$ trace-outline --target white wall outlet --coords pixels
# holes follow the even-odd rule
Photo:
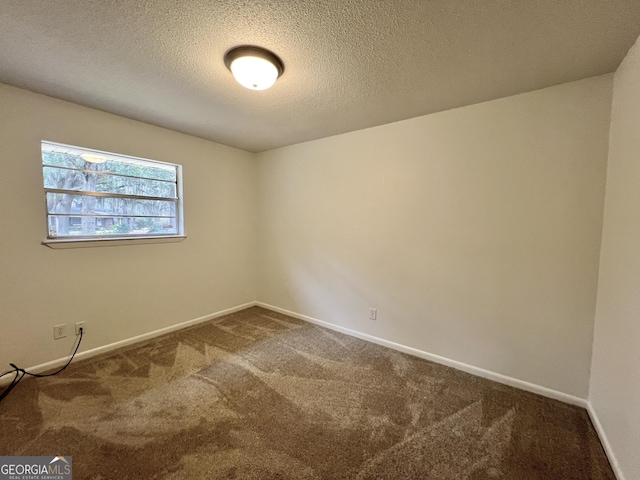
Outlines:
[[[83,335],[87,333],[86,328],[85,322],[78,322],[76,323],[75,324],[75,332],[76,336],[79,336],[80,334],[80,328],[82,328],[82,331]]]
[[[54,326],[54,339],[66,338],[67,334],[67,324],[60,324]]]
[[[376,320],[377,318],[377,309],[375,308],[370,308],[369,311],[369,319],[372,320]]]

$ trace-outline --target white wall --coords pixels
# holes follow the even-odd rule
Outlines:
[[[635,44],[615,74],[604,219],[593,353],[592,374],[589,399],[617,459],[620,469],[628,480],[640,479],[640,43]]]
[[[94,348],[255,300],[261,301],[445,357],[583,398],[588,390],[612,82],[609,75],[267,152],[257,155],[0,84],[0,165],[0,222],[5,227],[0,239],[0,370],[11,362],[27,367],[68,355],[72,339],[52,341],[52,325],[86,320],[89,331],[82,350]],[[184,164],[186,240],[181,243],[61,250],[53,250],[39,244],[46,233],[39,147],[42,139]],[[375,323],[367,319],[369,306],[378,308],[379,318]]]
[[[270,151],[258,155],[259,221],[259,301],[585,399],[588,390],[613,76],[607,75],[520,95]],[[378,321],[368,321],[368,307],[378,308]]]
[[[0,226],[0,373],[9,369],[8,362],[28,367],[69,355],[74,337],[53,341],[53,324],[86,321],[88,333],[83,341],[83,351],[226,309],[255,300],[255,155],[207,141],[0,84]],[[40,143],[41,139],[183,164],[187,240],[180,243],[54,250],[40,244],[46,234],[45,208],[42,181]]]

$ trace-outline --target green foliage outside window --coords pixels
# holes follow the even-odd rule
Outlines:
[[[159,167],[109,159],[102,163],[89,162],[77,155],[48,151],[43,148],[42,157],[43,165],[44,187],[51,190],[62,190],[66,192],[46,192],[49,217],[49,237],[76,235],[87,236],[129,234],[137,235],[154,234],[177,234],[176,216],[177,200],[176,170],[175,166]],[[108,195],[110,194],[131,196],[127,198]],[[83,195],[82,191],[93,193]],[[143,197],[157,197],[148,199]]]

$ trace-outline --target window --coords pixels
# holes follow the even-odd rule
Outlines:
[[[183,237],[181,187],[181,165],[171,164],[43,141],[41,145],[44,188],[47,212],[47,237],[49,241],[94,240],[177,237]]]

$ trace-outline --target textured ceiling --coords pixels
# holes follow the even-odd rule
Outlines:
[[[252,151],[259,151],[471,104],[614,71],[640,33],[640,0],[273,0],[0,0],[0,82],[12,85]],[[223,52],[238,44],[255,44],[274,50],[285,62],[285,73],[271,90],[252,92],[238,85],[223,64]]]

